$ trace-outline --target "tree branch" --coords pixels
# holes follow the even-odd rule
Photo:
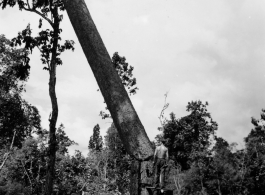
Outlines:
[[[10,148],[10,152],[12,150],[13,146],[16,133],[16,129],[14,132],[14,134],[12,140],[12,141]]]
[[[164,105],[162,109],[159,117],[158,117],[160,121],[161,125],[162,129],[163,128],[163,124],[162,120],[164,117],[163,118],[164,112],[168,107],[169,105],[169,103],[166,103],[166,100],[168,92],[165,92],[167,93],[163,96],[165,96]]]
[[[35,9],[32,9],[23,7],[24,10],[36,13],[46,20],[47,22],[48,20],[48,24],[49,22],[51,26],[54,27],[53,22],[43,14]]]
[[[8,158],[9,153],[10,152],[4,154],[4,160],[1,165],[0,167],[0,171],[1,171],[5,163]]]
[[[31,8],[29,4],[29,1],[27,0],[28,9],[32,9]]]
[[[16,129],[14,132],[14,134],[12,140],[11,146],[10,147],[9,152],[5,153],[4,155],[4,159],[0,167],[0,171],[1,171],[6,161],[7,160],[10,153],[13,147],[15,137],[16,133]]]
[[[88,181],[86,182],[85,182],[80,190],[79,189],[80,192],[83,191],[84,187],[88,184],[89,181]]]
[[[25,166],[22,160],[20,160],[23,167],[24,171],[28,178],[30,183],[31,189],[31,193],[33,191],[32,188],[32,182],[28,174],[26,168],[25,170]]]

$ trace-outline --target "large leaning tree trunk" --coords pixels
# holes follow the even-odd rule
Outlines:
[[[92,19],[84,0],[64,0],[65,7],[80,43],[96,79],[102,94],[113,119],[115,126],[128,153],[138,160],[144,160],[149,158],[153,154],[153,150],[151,146],[151,143],[139,118],[121,81],[113,65],[110,57]]]
[[[132,171],[131,186],[131,195],[135,194],[139,194],[139,178],[141,161],[149,159],[153,154],[153,150],[151,143],[139,118],[121,81],[113,65],[110,57],[108,53],[93,21],[84,0],[63,0],[67,12],[76,34],[96,79],[102,94],[113,119],[115,126],[116,127],[127,152],[136,159],[135,165]]]

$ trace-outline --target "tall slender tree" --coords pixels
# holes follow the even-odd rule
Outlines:
[[[56,126],[58,115],[58,105],[55,88],[56,84],[56,69],[58,65],[62,65],[62,62],[59,56],[63,52],[68,49],[73,49],[73,41],[67,41],[63,44],[60,43],[60,34],[62,30],[60,28],[60,24],[63,18],[60,12],[64,10],[64,6],[62,1],[58,0],[57,1],[51,0],[32,0],[31,2],[28,0],[19,0],[15,1],[11,0],[0,0],[0,5],[3,9],[7,6],[12,6],[18,5],[19,9],[35,13],[41,17],[39,21],[39,28],[43,27],[42,26],[42,21],[44,20],[50,24],[51,29],[41,30],[36,37],[32,37],[32,31],[29,24],[21,33],[20,32],[16,38],[12,39],[14,45],[25,43],[25,49],[32,52],[33,49],[37,47],[41,53],[41,62],[45,65],[43,69],[48,71],[49,75],[49,94],[51,101],[52,107],[52,111],[49,120],[49,150],[48,154],[49,158],[47,169],[46,183],[45,194],[49,195],[52,193],[53,185],[54,169],[56,154]]]
[[[103,148],[103,140],[101,135],[100,134],[100,128],[98,124],[93,128],[93,134],[90,138],[88,147],[89,149],[94,151],[98,151],[100,152]]]

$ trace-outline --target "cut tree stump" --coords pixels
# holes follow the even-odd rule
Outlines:
[[[175,169],[174,162],[175,161],[169,160],[168,164],[164,167],[165,169],[165,186],[164,193],[161,193],[161,189],[159,188],[155,188],[154,185],[154,168],[152,160],[148,161],[146,161],[142,162],[141,167],[141,193],[139,194],[144,195],[173,195],[173,191],[174,191],[176,187],[174,181],[174,174],[176,173]]]

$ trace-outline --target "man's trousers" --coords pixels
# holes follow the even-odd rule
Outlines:
[[[166,161],[165,159],[161,159],[159,157],[156,161],[155,166],[155,188],[157,188],[161,187],[162,190],[164,188],[165,170]],[[159,186],[159,180],[161,174],[161,181]]]

